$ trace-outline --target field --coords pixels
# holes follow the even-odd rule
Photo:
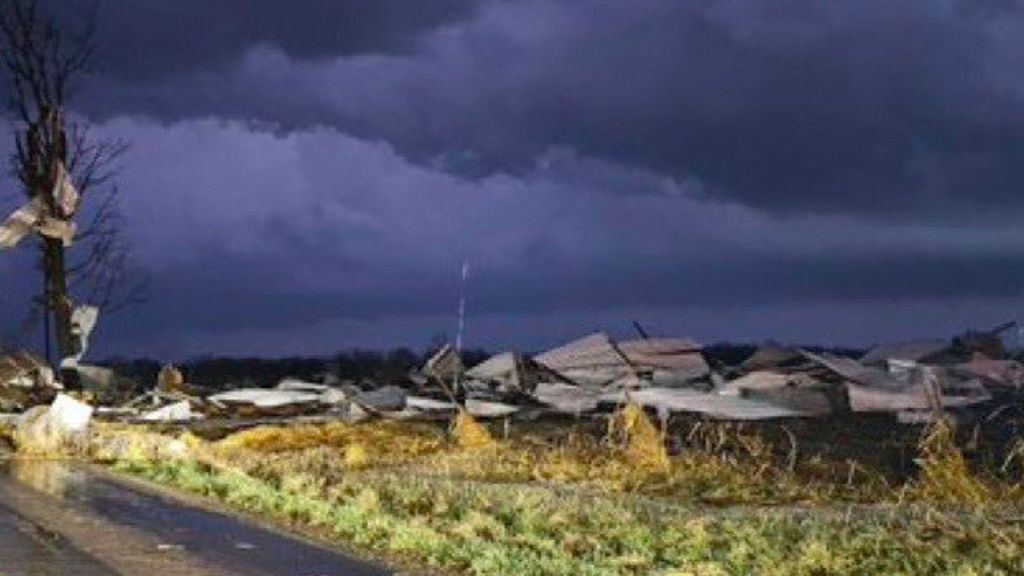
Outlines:
[[[775,426],[776,435],[757,428],[702,422],[671,426],[664,432],[639,409],[627,407],[609,420],[513,424],[510,430],[459,417],[452,425],[387,421],[365,423],[256,428],[209,442],[185,433],[170,451],[160,440],[131,429],[112,427],[99,431],[99,445],[119,447],[96,455],[118,471],[217,499],[224,504],[422,572],[489,575],[506,574],[1024,574],[1024,442],[1010,442],[997,458],[965,458],[962,446],[972,435],[944,423],[913,433],[913,474],[890,470],[867,458],[841,457],[803,446],[798,435]]]

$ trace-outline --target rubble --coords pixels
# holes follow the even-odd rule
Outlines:
[[[192,412],[191,405],[187,400],[182,400],[148,412],[142,415],[139,420],[147,422],[186,422],[198,417]]]
[[[535,357],[537,363],[557,372],[570,381],[581,385],[600,386],[611,384],[626,377],[647,377],[678,385],[709,376],[710,368],[701,353],[702,347],[691,340],[663,338],[637,340],[615,343],[602,331],[548,351]]]
[[[885,365],[888,361],[895,360],[907,361],[924,364],[939,361],[941,356],[949,352],[951,347],[950,342],[941,340],[925,340],[892,344],[878,345],[872,348],[858,360],[863,364],[870,365]]]
[[[406,406],[406,401],[408,394],[405,389],[395,386],[386,386],[378,389],[367,391],[362,391],[355,395],[353,402],[370,412],[397,411],[404,409]]]
[[[14,442],[20,453],[27,454],[49,456],[79,450],[84,444],[94,410],[92,406],[64,394],[58,394],[50,406],[36,406],[23,413],[17,421],[13,437]]]
[[[451,402],[430,398],[415,396],[407,396],[406,401],[406,408],[422,412],[435,412],[448,413],[453,412],[459,408],[457,404]]]
[[[1002,388],[1017,390],[1024,388],[1024,365],[1014,360],[995,360],[976,353],[970,361],[954,365],[951,370],[965,376],[978,378],[990,385]]]
[[[457,377],[464,372],[465,368],[459,355],[451,344],[445,344],[428,360],[423,370],[423,374],[429,378],[442,383],[454,382]]]
[[[251,416],[259,414],[268,415],[299,414],[311,411],[319,402],[320,398],[319,394],[301,391],[254,388],[242,388],[212,395],[208,399],[217,404],[224,405],[231,411],[239,415]]]
[[[23,351],[7,355],[0,355],[0,412],[20,412],[30,407],[52,401],[58,390],[53,371],[43,359]]]
[[[473,417],[486,419],[493,418],[501,418],[508,417],[522,410],[521,406],[512,405],[499,402],[479,400],[477,399],[467,399],[465,403],[465,410]]]
[[[83,389],[89,392],[97,403],[108,405],[114,405],[122,403],[133,397],[137,391],[137,384],[121,376],[112,369],[106,367],[90,365],[77,365],[73,368],[77,373]]]
[[[915,376],[914,382],[900,388],[890,389],[866,386],[851,382],[847,386],[850,408],[854,412],[868,412],[897,413],[910,410],[934,410],[936,407],[929,396],[930,392],[920,376]],[[939,408],[946,409],[969,407],[987,402],[993,397],[978,380],[968,380],[955,383],[946,382],[940,385]]]
[[[534,398],[542,404],[546,405],[556,412],[577,416],[597,410],[601,395],[599,391],[589,390],[575,385],[558,382],[553,383],[539,383],[534,392]]]
[[[934,421],[938,414],[963,414],[971,410],[990,410],[1019,402],[1024,389],[1024,366],[994,342],[993,331],[967,333],[946,341],[925,341],[875,346],[863,355],[816,352],[770,343],[759,347],[747,358],[727,366],[717,361],[712,372],[701,345],[686,338],[647,338],[617,342],[601,331],[533,356],[515,350],[497,354],[467,369],[453,347],[445,345],[402,385],[381,385],[369,379],[342,381],[333,373],[315,379],[283,378],[273,387],[248,386],[212,393],[189,383],[183,373],[171,364],[161,367],[153,388],[147,391],[109,368],[82,363],[97,316],[89,307],[76,308],[76,334],[80,340],[79,351],[60,363],[78,373],[87,402],[64,395],[49,365],[26,351],[0,356],[0,412],[16,413],[4,419],[14,427],[18,443],[37,453],[58,452],[80,444],[92,418],[199,430],[204,425],[238,428],[269,422],[361,422],[369,419],[446,420],[458,414],[484,419],[519,420],[561,415],[607,417],[627,401],[658,414],[664,422],[675,413],[715,420],[756,421],[885,414],[895,423],[917,425]]]
[[[660,414],[685,413],[697,413],[714,419],[737,420],[759,420],[806,417],[812,414],[776,405],[768,402],[743,398],[737,396],[723,395],[678,388],[646,388],[629,392],[624,391],[608,393],[601,397],[601,403],[613,405],[623,405],[628,400],[654,410]]]
[[[821,416],[838,410],[833,399],[835,386],[804,372],[782,373],[761,370],[752,372],[727,383],[717,391],[722,396],[733,396],[762,401],[808,414]]]
[[[527,396],[535,391],[539,383],[556,382],[568,382],[567,378],[557,372],[518,352],[510,351],[492,357],[466,372],[465,376],[475,382],[478,389],[482,385],[501,397]]]

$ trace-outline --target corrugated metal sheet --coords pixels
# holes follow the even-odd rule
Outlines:
[[[618,352],[606,334],[596,333],[548,351],[535,357],[536,362],[567,375],[571,372],[586,370],[611,370],[611,374],[630,372],[635,368],[651,371],[658,369],[684,373],[690,378],[698,378],[708,374],[709,368],[701,353],[701,345],[691,340],[683,338],[661,338],[625,341],[617,344]]]
[[[725,396],[686,389],[664,388],[656,388],[652,387],[629,392],[629,398],[642,406],[672,413],[699,413],[715,419],[736,420],[762,420],[813,416],[810,413],[780,406],[767,402],[732,396]],[[620,403],[626,400],[626,392],[617,392],[602,396],[602,401],[608,403]]]

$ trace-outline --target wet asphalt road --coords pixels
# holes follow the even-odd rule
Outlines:
[[[19,516],[0,502],[0,576],[62,576],[74,574],[84,576],[111,576],[115,573],[91,557],[76,549],[60,536],[46,531]]]
[[[379,566],[364,562],[315,544],[257,526],[242,519],[193,506],[142,489],[84,467],[48,462],[7,463],[0,474],[0,576],[47,576],[54,575],[111,576],[156,576],[184,574],[222,576],[383,576],[392,572]]]

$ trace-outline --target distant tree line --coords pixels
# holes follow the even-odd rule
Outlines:
[[[354,350],[344,351],[332,356],[316,357],[294,356],[274,359],[252,358],[203,357],[189,360],[178,365],[191,383],[215,389],[243,386],[271,386],[288,377],[320,382],[327,373],[343,381],[371,381],[379,385],[393,384],[398,385],[408,382],[410,371],[422,367],[435,351],[417,352],[407,348],[398,348],[388,351]],[[155,382],[162,363],[151,359],[132,359],[112,358],[101,363],[144,387],[149,387]],[[489,357],[490,352],[476,349],[462,352],[467,364],[471,366]]]
[[[315,357],[296,356],[272,359],[259,358],[202,357],[187,361],[179,365],[191,383],[214,389],[248,386],[271,386],[288,377],[311,381],[321,381],[326,373],[342,381],[362,382],[368,381],[381,385],[401,385],[408,382],[410,371],[421,368],[436,350],[419,352],[406,348],[398,348],[388,351],[356,350],[344,351],[331,356]],[[162,363],[151,359],[133,359],[113,358],[102,363],[145,388],[154,385]],[[739,364],[756,350],[757,346],[752,344],[718,343],[704,347],[703,353],[712,366],[730,366]],[[466,366],[471,367],[490,357],[491,352],[480,348],[463,351]],[[864,353],[862,349],[807,347],[816,352],[825,351],[846,356],[857,357]]]

